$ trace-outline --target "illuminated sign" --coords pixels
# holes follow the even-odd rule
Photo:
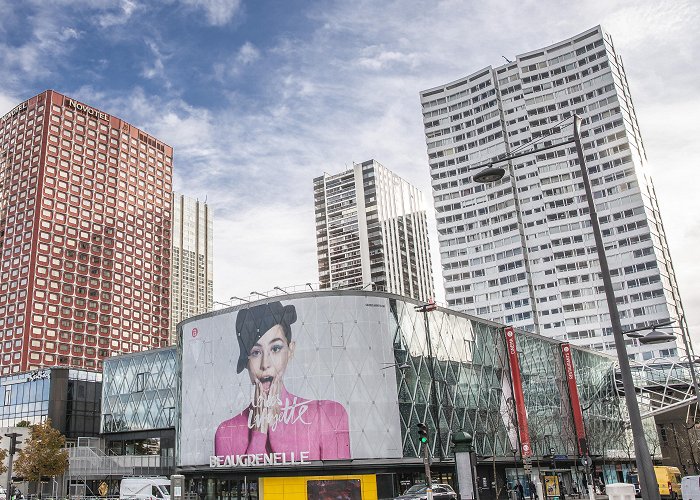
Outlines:
[[[81,103],[70,98],[66,98],[65,103],[66,106],[71,107],[81,112],[93,117],[98,118],[102,120],[109,120],[110,115]]]

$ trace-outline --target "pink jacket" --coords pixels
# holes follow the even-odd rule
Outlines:
[[[296,457],[301,452],[308,452],[309,460],[350,459],[349,425],[347,412],[341,404],[328,400],[308,400],[289,394],[284,387],[280,396],[282,409],[279,422],[265,434],[249,428],[248,422],[252,404],[234,417],[221,423],[217,429],[215,436],[215,452],[217,456],[285,452],[295,452]]]

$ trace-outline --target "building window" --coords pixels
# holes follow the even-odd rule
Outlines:
[[[143,373],[138,373],[136,376],[136,383],[135,392],[143,392],[145,388],[145,378],[146,374],[142,372]]]

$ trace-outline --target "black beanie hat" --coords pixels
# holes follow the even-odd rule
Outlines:
[[[240,310],[237,315],[236,322],[236,333],[240,349],[237,367],[237,373],[241,373],[247,364],[249,353],[255,344],[268,330],[276,325],[280,325],[283,329],[287,342],[291,344],[291,326],[297,319],[296,308],[292,305],[283,306],[280,302],[276,301]]]

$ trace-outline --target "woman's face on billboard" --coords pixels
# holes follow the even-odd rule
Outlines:
[[[292,356],[295,345],[294,341],[289,344],[285,336],[283,328],[279,325],[275,325],[265,332],[255,344],[250,351],[248,358],[248,367],[249,375],[253,384],[259,383],[261,388],[264,392],[268,392],[274,381],[280,384],[288,362]]]

